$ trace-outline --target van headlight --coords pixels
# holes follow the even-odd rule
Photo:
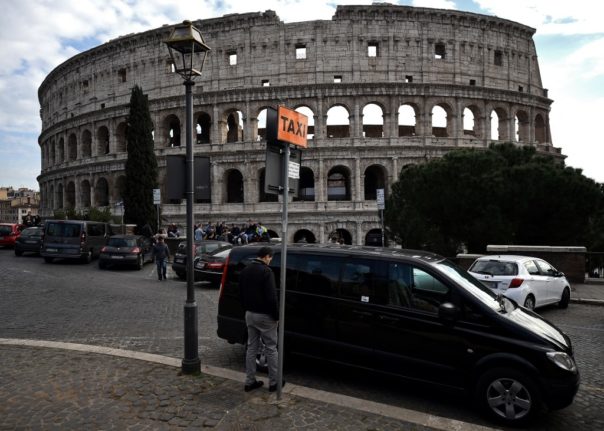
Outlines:
[[[563,369],[575,373],[577,369],[574,359],[566,353],[562,352],[547,352],[546,354],[549,360],[551,361],[559,367]]]

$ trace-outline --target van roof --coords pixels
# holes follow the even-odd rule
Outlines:
[[[331,244],[314,244],[294,243],[286,245],[289,250],[305,251],[320,250],[325,253],[332,254],[336,254],[347,253],[353,255],[391,257],[403,257],[421,260],[430,263],[438,262],[446,259],[438,254],[420,250],[400,249],[381,247],[350,245]],[[281,244],[272,244],[261,242],[233,248],[235,249],[254,249],[254,251],[265,246],[270,246],[276,254],[281,251]]]

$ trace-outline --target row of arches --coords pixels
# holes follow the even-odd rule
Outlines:
[[[426,111],[419,103],[411,102],[400,105],[394,114],[390,114],[380,102],[369,102],[357,111],[344,103],[333,104],[327,111],[324,118],[308,105],[300,105],[294,109],[309,117],[308,138],[313,140],[316,134],[325,139],[356,137],[372,138],[430,136],[438,138],[451,137],[485,140],[546,143],[550,141],[547,115],[544,111],[532,115],[525,109],[513,109],[501,107],[481,107],[474,103],[458,107],[446,102],[435,103]],[[111,132],[108,125],[102,125],[93,130],[87,128],[47,139],[42,146],[43,169],[67,162],[115,153],[125,153],[127,149],[127,123],[118,122]],[[256,113],[245,116],[243,112],[235,108],[228,109],[218,116],[218,121],[214,121],[209,112],[197,111],[194,116],[194,135],[196,144],[227,143],[264,140],[266,136],[266,107],[261,107]],[[153,131],[155,148],[178,147],[185,144],[182,134],[184,113],[168,113],[158,123],[160,127]]]

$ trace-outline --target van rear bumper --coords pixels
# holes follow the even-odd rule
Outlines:
[[[241,344],[245,344],[247,337],[247,329],[244,321],[240,319],[236,319],[218,315],[218,322],[217,333],[218,337],[226,340],[232,344],[236,343]]]

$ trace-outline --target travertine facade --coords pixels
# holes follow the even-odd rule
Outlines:
[[[235,222],[260,221],[279,235],[282,206],[262,192],[265,160],[263,109],[281,104],[309,114],[311,139],[303,155],[300,198],[289,206],[289,240],[326,241],[331,232],[338,230],[348,243],[363,244],[380,231],[375,189],[386,188],[386,194],[403,166],[422,162],[460,147],[486,148],[491,142],[503,141],[536,146],[538,150],[563,159],[550,137],[549,116],[551,101],[542,85],[531,28],[499,18],[462,12],[381,4],[370,6],[339,6],[332,20],[284,24],[273,12],[238,14],[194,22],[212,50],[194,88],[195,154],[211,157],[211,201],[195,203],[195,221]],[[49,216],[55,209],[71,207],[81,210],[91,206],[117,208],[127,155],[125,134],[131,88],[137,83],[149,97],[161,183],[165,177],[165,156],[185,153],[184,89],[180,75],[173,73],[165,41],[172,28],[167,26],[150,31],[121,37],[72,58],[54,69],[40,86],[42,171],[39,180],[42,197],[41,214]],[[163,200],[162,213],[172,222],[185,222],[185,204]]]

